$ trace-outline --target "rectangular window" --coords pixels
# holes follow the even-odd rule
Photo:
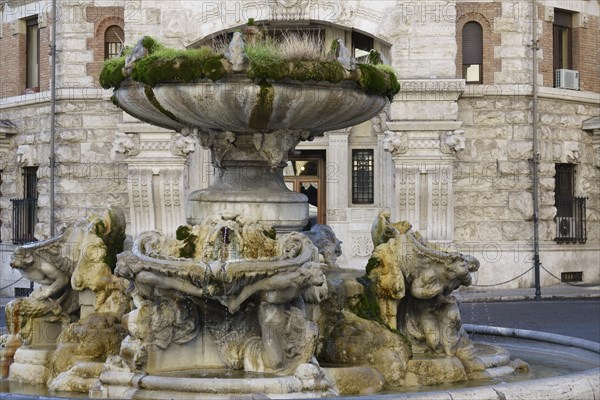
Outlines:
[[[352,38],[353,56],[360,62],[366,62],[368,56],[370,52],[374,47],[374,42],[373,38],[360,33],[353,30],[352,34]]]
[[[23,167],[24,185],[24,198],[37,199],[38,197],[37,184],[38,180],[37,176],[38,166],[31,167]]]
[[[39,89],[39,69],[40,51],[39,46],[40,40],[38,22],[36,17],[26,20],[26,89]]]
[[[554,72],[558,69],[572,69],[572,28],[573,14],[569,12],[557,9],[555,9],[553,31],[553,60]],[[556,77],[555,79],[555,87],[556,85]]]
[[[370,149],[356,149],[352,151],[352,204],[374,204],[374,150]]]
[[[585,243],[587,239],[586,224],[586,197],[581,197],[575,196],[575,184],[576,170],[574,164],[556,164],[555,169],[555,206],[557,210],[555,221],[556,221],[557,231],[555,240],[560,243],[574,242]]]

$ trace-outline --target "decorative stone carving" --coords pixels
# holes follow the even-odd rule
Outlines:
[[[318,248],[319,252],[323,258],[323,262],[330,266],[337,266],[337,257],[341,256],[342,252],[341,247],[342,242],[338,240],[334,232],[328,225],[317,224],[311,227],[310,231],[301,232],[311,240],[314,245]]]
[[[299,233],[288,234],[276,239],[274,230],[259,223],[244,220],[240,216],[229,219],[212,218],[195,227],[183,226],[177,232],[178,239],[166,238],[156,232],[148,232],[140,236],[134,245],[134,253],[126,252],[120,256],[116,273],[132,281],[134,285],[133,298],[137,309],[125,316],[130,336],[129,343],[138,343],[134,346],[122,347],[121,357],[134,369],[142,367],[146,359],[144,355],[152,345],[167,349],[173,343],[186,343],[196,338],[201,322],[209,330],[224,363],[232,368],[263,372],[292,372],[298,365],[310,361],[316,345],[317,327],[306,319],[301,297],[308,288],[322,285],[325,280],[318,264],[312,262],[315,249],[307,237]],[[192,303],[185,305],[190,296],[208,301],[199,312]],[[223,318],[218,308],[232,316]]]
[[[579,163],[580,159],[580,151],[578,142],[564,142],[563,145],[564,162],[569,163]]]
[[[222,167],[222,163],[226,155],[232,147],[236,139],[236,135],[231,132],[224,132],[208,131],[206,132],[199,132],[200,143],[205,148],[211,150],[214,165],[219,168]]]
[[[43,28],[47,27],[48,17],[47,12],[50,12],[49,8],[48,10],[44,9],[43,11],[38,14],[38,24],[39,28]]]
[[[127,281],[112,274],[116,261],[116,254],[122,251],[125,237],[125,218],[121,210],[109,208],[103,217],[95,216],[81,220],[69,227],[59,236],[48,240],[19,247],[15,250],[11,263],[12,267],[19,270],[23,276],[40,285],[29,297],[14,300],[6,306],[8,327],[10,338],[18,337],[24,345],[53,345],[58,336],[58,346],[51,360],[41,366],[50,372],[48,378],[58,378],[55,388],[61,390],[87,391],[102,369],[98,368],[107,356],[114,353],[124,336],[120,323],[120,316],[128,309],[129,300],[125,295]],[[90,370],[76,363],[83,360],[96,360],[95,375],[90,375]],[[38,382],[39,376],[32,374],[21,377],[31,383]],[[22,367],[23,371],[30,371],[36,368],[27,361]],[[88,303],[93,310],[84,310]],[[81,317],[77,323],[69,324]],[[91,301],[86,300],[91,293]],[[113,344],[107,347],[108,342]]]
[[[253,141],[256,149],[259,153],[268,163],[273,170],[280,167],[283,162],[287,160],[287,156],[290,150],[294,148],[300,141],[312,139],[311,133],[307,130],[300,131],[298,130],[280,130],[270,134],[255,133],[253,137]]]
[[[548,22],[554,22],[554,7],[550,6],[546,6],[545,8],[544,6],[544,20]]]
[[[405,222],[399,225],[389,222],[389,212],[382,212],[375,221],[372,232],[374,243],[379,243],[373,253],[366,275],[372,284],[372,291],[379,306],[381,318],[390,329],[400,329],[407,333],[414,350],[429,351],[459,357],[468,372],[484,370],[484,365],[474,354],[474,347],[461,331],[460,313],[456,301],[450,294],[461,285],[467,286],[471,284],[471,273],[479,269],[479,262],[474,257],[454,252],[446,252],[423,240],[419,234],[412,232]],[[398,328],[397,324],[400,308],[407,311],[399,320],[404,322]]]
[[[372,130],[375,135],[387,133],[388,131],[387,121],[389,117],[389,104],[375,117],[372,120]]]
[[[123,133],[125,132],[116,132],[115,137],[113,141],[112,150],[113,153],[121,154],[128,157],[132,157],[138,155],[140,151],[140,141],[138,135]]]
[[[352,255],[356,257],[366,257],[370,256],[373,250],[373,244],[369,235],[367,234],[353,234],[352,237]]]
[[[449,154],[456,152],[463,151],[465,148],[465,139],[463,130],[453,130],[455,131],[441,133],[440,137],[441,147],[440,149],[442,153]]]
[[[177,133],[172,135],[171,142],[171,151],[173,155],[185,157],[187,156],[195,151],[196,141],[191,137],[182,135]]]
[[[122,296],[127,284],[124,280],[114,277],[110,267],[105,261],[116,260],[116,253],[122,251],[122,243],[124,239],[124,215],[120,210],[109,209],[103,218],[94,216],[90,221],[84,219],[79,221],[56,238],[19,247],[15,250],[11,262],[11,267],[19,270],[24,277],[40,285],[29,297],[15,300],[6,307],[9,322],[9,332],[14,335],[19,334],[23,337],[25,343],[29,343],[32,337],[32,331],[35,320],[41,318],[45,321],[54,322],[58,321],[69,322],[71,315],[79,310],[79,300],[77,292],[89,288],[97,294],[95,306],[95,311],[122,313],[128,301]]]
[[[34,147],[30,145],[18,145],[16,153],[16,161],[19,166],[27,166],[36,165],[35,160],[36,156]]]
[[[23,23],[22,25],[20,20],[16,20],[18,21],[13,21],[11,25],[10,23],[11,30],[11,34],[14,35],[19,35],[25,27]]]
[[[384,149],[389,152],[394,156],[404,154],[408,151],[409,147],[408,135],[404,132],[400,132],[386,131],[384,141]]]

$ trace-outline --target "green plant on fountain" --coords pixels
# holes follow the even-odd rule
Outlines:
[[[208,79],[214,82],[233,74],[245,74],[256,82],[262,85],[289,80],[303,82],[307,81],[337,83],[345,80],[357,82],[361,90],[368,94],[385,95],[391,100],[400,88],[393,68],[381,63],[381,58],[375,57],[371,58],[372,63],[358,65],[358,69],[347,71],[335,57],[340,45],[334,41],[329,52],[323,52],[320,44],[316,39],[289,34],[281,41],[265,38],[248,44],[245,48],[243,68],[236,70],[228,62],[224,51],[216,51],[207,46],[189,49],[178,49],[166,48],[151,37],[145,36],[140,43],[144,50],[138,49],[146,55],[130,66],[126,65],[127,56],[131,55],[131,50],[124,51],[123,56],[106,61],[100,76],[100,82],[103,88],[118,88],[128,75],[127,68],[131,68],[130,75],[132,80],[153,87],[162,82],[191,82],[203,79]]]

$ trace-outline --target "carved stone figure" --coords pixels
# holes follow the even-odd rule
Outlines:
[[[92,216],[87,220],[81,220],[77,223],[70,237],[72,243],[78,243],[77,263],[70,280],[72,288],[79,291],[89,289],[96,294],[95,311],[104,312],[114,312],[122,314],[127,306],[128,300],[122,296],[128,285],[126,280],[116,277],[111,273],[114,266],[110,265],[116,262],[116,254],[122,251],[125,238],[125,217],[121,209],[109,208],[103,217]]]
[[[235,32],[231,41],[229,45],[229,49],[225,54],[225,56],[231,64],[233,71],[238,72],[243,71],[246,60],[245,53],[245,44],[241,32]]]
[[[68,228],[58,237],[16,248],[10,265],[21,272],[23,276],[40,285],[28,298],[16,299],[6,306],[8,328],[11,335],[10,342],[14,343],[16,337],[29,347],[58,345],[50,364],[42,366],[50,372],[48,378],[59,380],[49,385],[56,390],[87,391],[102,370],[101,366],[108,355],[115,354],[124,335],[120,323],[120,317],[129,308],[129,300],[124,294],[129,282],[112,274],[117,254],[122,251],[125,238],[125,217],[121,210],[109,208],[103,217],[95,216],[80,220]],[[29,372],[24,379],[40,379]],[[78,363],[94,362],[93,366]],[[90,375],[91,371],[96,371],[96,375]]]
[[[383,146],[385,150],[391,153],[395,156],[406,153],[409,148],[408,137],[406,133],[402,132],[386,131]]]
[[[441,134],[441,148],[442,152],[446,153],[455,152],[461,151],[465,149],[465,139],[463,130],[455,130],[451,132],[446,132]]]
[[[461,285],[467,286],[471,284],[471,273],[478,269],[479,263],[474,257],[454,252],[446,252],[422,239],[419,234],[411,231],[408,223],[392,224],[389,220],[390,212],[381,212],[373,225],[372,232],[373,240],[376,246],[368,266],[366,277],[372,284],[372,291],[376,299],[383,322],[391,329],[406,332],[411,341],[419,350],[450,355],[455,355],[460,358],[467,371],[480,371],[484,369],[483,363],[475,357],[472,345],[462,331],[459,310],[455,298],[450,294]]]
[[[184,157],[194,152],[196,145],[196,141],[192,137],[186,136],[179,134],[173,134],[171,140],[171,152],[175,155]]]
[[[341,256],[342,252],[341,247],[342,242],[338,240],[334,232],[328,225],[317,224],[312,226],[310,230],[302,232],[305,236],[307,236],[318,249],[323,258],[324,263],[330,266],[337,266],[337,257]]]
[[[133,68],[133,64],[138,60],[144,57],[148,54],[148,49],[142,44],[147,37],[142,37],[138,42],[131,52],[126,58],[125,63],[123,70],[123,75],[127,76],[131,75],[131,72]]]
[[[337,46],[335,55],[337,60],[345,69],[350,71],[356,69],[356,62],[353,56],[351,51],[345,45],[343,39],[337,39]]]
[[[116,132],[115,137],[112,143],[112,153],[122,154],[129,157],[139,154],[140,150],[139,138],[136,138],[135,135],[122,132]]]

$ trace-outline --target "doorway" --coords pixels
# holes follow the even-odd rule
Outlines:
[[[316,224],[326,224],[326,190],[325,179],[326,173],[325,150],[310,150],[300,151],[296,150],[289,154],[287,165],[284,169],[284,180],[287,187],[291,190],[305,194],[308,198],[309,206],[309,221],[307,229]]]

